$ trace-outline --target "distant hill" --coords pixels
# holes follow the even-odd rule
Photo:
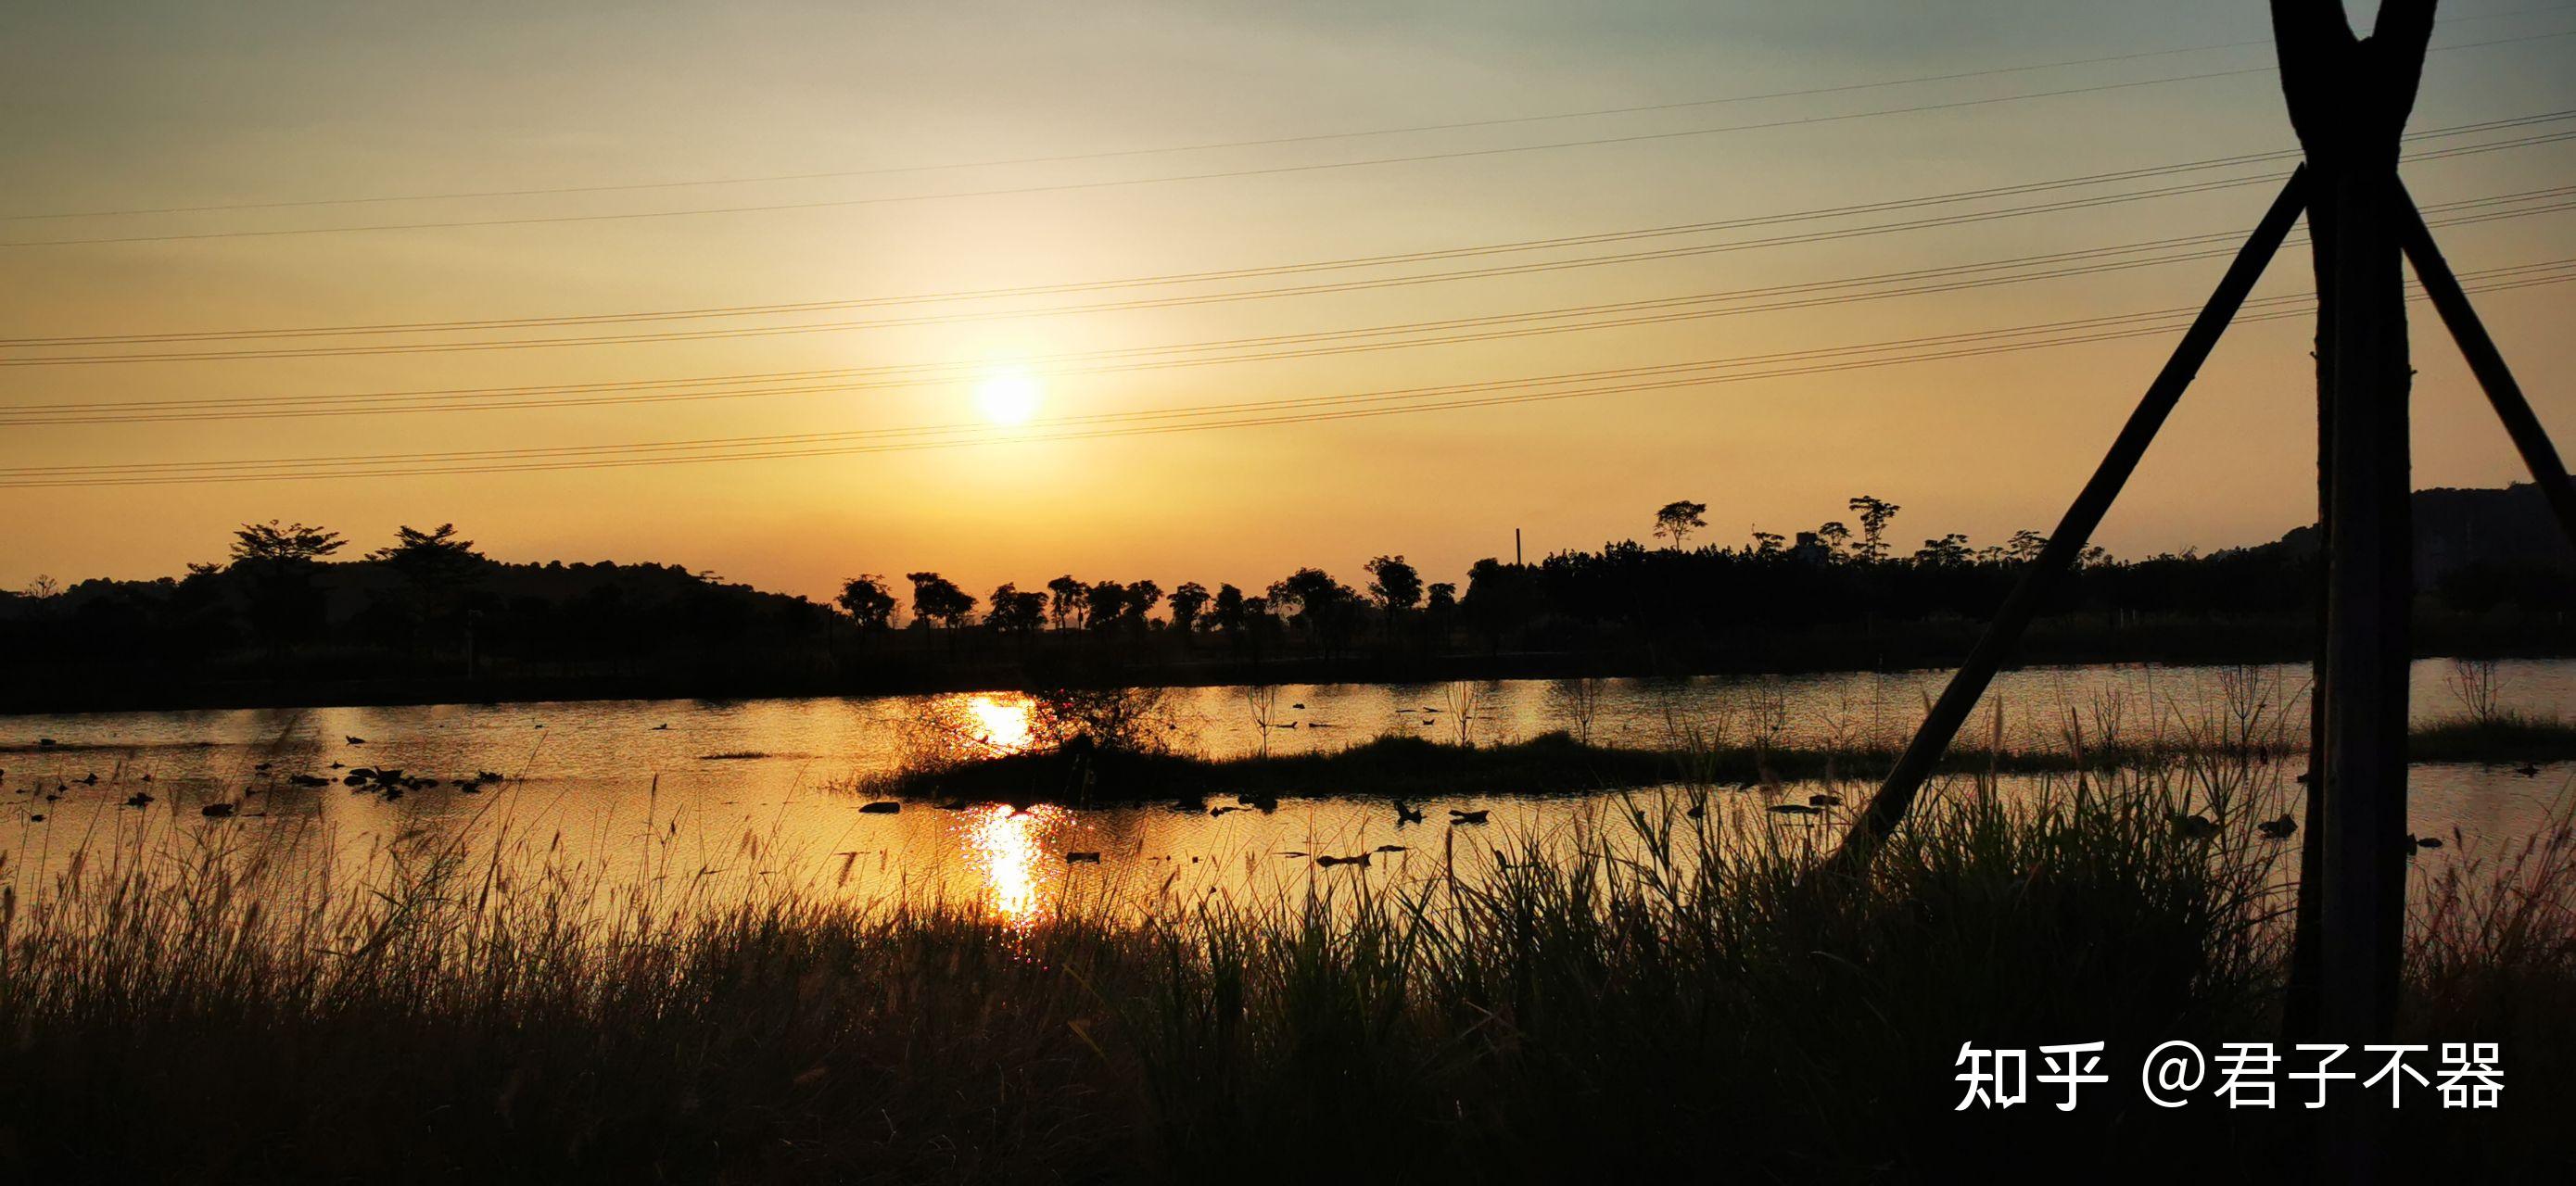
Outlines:
[[[2537,484],[2517,483],[2501,489],[2438,488],[2416,491],[2412,500],[2415,578],[2418,588],[2433,588],[2471,570],[2538,571],[2576,575],[2576,549],[2556,522]],[[2297,556],[2313,555],[2318,549],[2318,529],[2312,525],[2295,528],[2261,550],[2279,549]]]

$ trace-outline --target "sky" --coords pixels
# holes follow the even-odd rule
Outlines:
[[[1458,580],[1472,561],[1645,538],[1665,502],[1706,502],[1709,543],[1812,528],[1864,493],[1900,504],[1899,543],[1959,531],[1981,544],[2053,524],[2178,336],[2172,321],[2124,320],[2130,336],[2065,344],[2007,330],[2196,307],[2288,171],[2287,158],[2175,171],[2170,166],[2291,149],[2261,5],[2250,0],[1407,4],[197,4],[23,2],[0,15],[0,584],[162,576],[222,555],[235,525],[278,518],[326,525],[371,549],[403,525],[454,523],[494,559],[659,561],[823,598],[850,574],[939,570],[973,591],[1055,577],[1260,585],[1308,564],[1357,582],[1370,556],[1404,553],[1432,580]],[[2122,556],[2260,542],[2308,520],[2315,501],[2306,252],[2290,246],[2255,291],[2278,316],[2232,329],[2096,538]],[[2409,162],[2404,175],[2462,274],[2576,259],[2576,212],[2547,190],[2576,184],[2574,118],[2415,140],[2410,151],[2512,145]],[[2420,132],[2576,110],[2576,4],[2445,4],[2411,127]],[[2500,486],[2522,471],[2455,352],[2416,305],[2415,485]],[[2548,428],[2576,445],[2576,285],[2541,282],[2477,298]],[[1918,200],[2107,173],[2115,180],[1938,202]]]

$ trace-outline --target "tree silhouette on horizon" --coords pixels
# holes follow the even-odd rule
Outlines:
[[[1675,551],[1681,549],[1687,537],[1693,532],[1706,526],[1704,517],[1707,507],[1704,503],[1687,500],[1675,500],[1656,511],[1654,535],[1660,538],[1669,538]]]

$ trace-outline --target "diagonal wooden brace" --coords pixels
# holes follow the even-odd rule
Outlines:
[[[2309,177],[2304,166],[2294,171],[2140,401],[2101,462],[1938,699],[1886,780],[1861,812],[1832,861],[1832,867],[1852,873],[1864,868],[1881,841],[1904,820],[1922,785],[2059,579],[2071,568],[2180,397],[2199,370],[2306,205]]]
[[[2571,543],[2576,545],[2576,491],[2560,457],[2430,233],[2420,212],[2400,185],[2396,210],[2401,246],[2440,317],[2445,323]]]

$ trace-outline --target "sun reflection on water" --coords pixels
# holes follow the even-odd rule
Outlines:
[[[1034,717],[1033,704],[1028,697],[978,693],[966,697],[963,707],[974,729],[979,743],[1005,753],[1017,752],[1029,747],[1034,735]]]
[[[1024,694],[1002,693],[945,694],[924,699],[896,725],[902,748],[901,763],[932,768],[1026,752],[1041,745],[1038,702]]]
[[[1069,811],[1055,805],[1041,804],[1020,812],[1007,804],[992,804],[963,812],[964,846],[968,863],[983,882],[996,918],[1006,924],[1021,925],[1044,920],[1054,908],[1052,891],[1063,876],[1062,856],[1047,853],[1045,841],[1071,820]]]

